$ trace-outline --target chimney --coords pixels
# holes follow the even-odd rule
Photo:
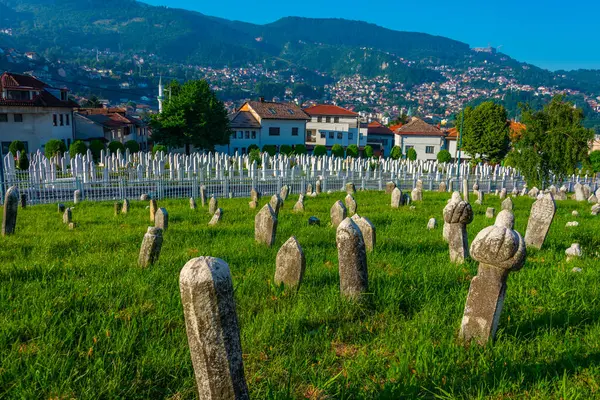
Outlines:
[[[264,97],[259,97],[259,101],[262,103],[264,103]]]

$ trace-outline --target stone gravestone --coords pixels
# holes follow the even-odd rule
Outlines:
[[[353,195],[356,191],[356,190],[355,186],[353,182],[349,182],[347,183],[346,184],[346,193],[350,195]]]
[[[280,197],[283,203],[284,202],[288,199],[287,198],[289,193],[289,189],[288,185],[283,185],[280,191]]]
[[[218,208],[213,215],[211,219],[208,224],[210,226],[214,226],[218,224],[218,223],[222,218],[223,211],[222,208]]]
[[[78,204],[81,200],[81,189],[80,191],[79,189],[74,191],[74,204]]]
[[[483,190],[477,190],[476,195],[477,193],[477,197],[476,204],[481,205],[483,204],[484,200],[484,194]]]
[[[27,194],[25,193],[21,193],[20,196],[20,207],[23,209],[25,209],[27,205]]]
[[[130,207],[130,203],[128,199],[124,199],[121,211],[121,213],[126,214],[128,213]]]
[[[200,196],[201,206],[204,207],[206,202],[206,189],[204,185],[201,185],[200,188]]]
[[[473,219],[473,212],[469,203],[461,199],[459,192],[454,192],[450,201],[443,210],[443,214],[445,223],[444,230],[444,237],[447,241],[449,245],[449,253],[451,262],[455,263],[462,264],[469,255],[468,240],[466,225],[471,223]]]
[[[506,199],[502,201],[501,206],[502,210],[514,211],[513,210],[513,203],[511,198],[509,197],[506,198]]]
[[[155,215],[158,208],[157,202],[155,199],[151,199],[149,203],[149,207],[150,217],[151,222],[154,222],[155,220]]]
[[[198,257],[187,262],[180,273],[179,283],[189,347],[197,386],[199,399],[204,400],[237,399],[249,399],[248,389],[245,381],[239,328],[234,297],[234,290],[228,264],[221,259],[210,257]]]
[[[279,195],[278,194],[274,194],[271,198],[269,202],[270,205],[276,216],[278,216],[279,212],[283,205],[283,201]]]
[[[258,202],[260,199],[260,193],[253,187],[251,190],[250,195],[251,201],[256,201],[258,204]]]
[[[315,193],[318,194],[316,195],[321,194],[322,190],[322,184],[320,180],[317,180],[315,184]]]
[[[295,204],[293,208],[293,212],[300,213],[300,212],[304,212],[304,195],[300,193],[298,201]]]
[[[582,256],[582,251],[579,243],[574,243],[564,252],[567,256],[566,262],[567,261],[568,262],[573,260]]]
[[[313,191],[313,188],[311,183],[308,183],[306,189],[306,195],[311,195]]]
[[[277,217],[272,208],[270,204],[266,204],[259,212],[255,217],[255,240],[260,243],[263,243],[270,247],[274,244],[276,236],[277,222]]]
[[[150,199],[148,194],[145,194],[145,193],[140,196],[140,201],[148,201]]]
[[[575,200],[578,201],[584,201],[588,198],[585,195],[585,193],[583,187],[584,186],[579,183],[577,183],[574,188],[575,194]]]
[[[463,200],[467,202],[468,204],[469,200],[469,192],[468,181],[467,179],[463,179],[462,182],[462,190]]]
[[[394,208],[399,208],[403,203],[403,195],[400,189],[396,187],[392,190],[391,195],[391,207]]]
[[[498,214],[495,224],[482,230],[473,241],[471,248],[471,256],[479,263],[478,274],[472,279],[466,303],[459,336],[461,340],[467,344],[474,340],[481,345],[485,345],[495,335],[503,305],[506,289],[506,282],[509,272],[519,270],[523,266],[526,256],[526,248],[524,240],[519,233],[513,230],[514,217],[510,211],[504,210]]]
[[[162,246],[163,238],[161,229],[156,227],[148,227],[146,234],[144,236],[139,255],[138,261],[138,265],[142,267],[147,267],[153,264],[158,260]]]
[[[155,216],[155,227],[160,228],[163,232],[167,230],[168,228],[168,222],[169,216],[167,210],[164,208],[159,208],[156,213]]]
[[[395,183],[390,181],[391,182],[387,182],[386,185],[385,193],[388,194],[392,194],[393,190],[396,188],[396,184]]]
[[[500,200],[504,200],[507,196],[507,192],[506,188],[502,188],[502,190],[500,192],[499,196]]]
[[[341,201],[337,200],[332,207],[331,206],[330,213],[331,223],[334,228],[337,228],[342,221],[347,217],[347,212],[346,208]]]
[[[195,210],[197,209],[197,205],[195,199],[192,197],[190,197],[189,202],[190,209]]]
[[[213,215],[216,211],[218,207],[218,201],[217,199],[214,195],[210,197],[209,206],[208,208],[209,214]]]
[[[355,300],[359,300],[364,293],[368,291],[368,274],[365,244],[360,229],[350,218],[346,218],[338,225],[336,233],[336,243],[338,252],[340,283],[340,289],[342,296],[348,299]]]
[[[283,284],[287,287],[294,288],[298,288],[302,281],[306,264],[305,256],[300,245],[295,236],[291,236],[282,246],[279,250],[276,257],[276,269],[274,279],[274,283],[277,285]]]
[[[447,190],[447,184],[443,181],[441,182],[440,183],[438,187],[438,192],[446,192]]]
[[[357,204],[354,198],[351,194],[347,194],[345,198],[345,204],[349,215],[354,215],[357,211]]]
[[[532,206],[524,239],[527,247],[532,247],[537,249],[541,249],[547,235],[556,211],[556,207],[552,193],[546,193],[542,198],[535,201]]]
[[[428,222],[427,227],[428,230],[432,230],[436,228],[437,222],[435,218],[430,218]]]
[[[413,189],[411,193],[411,197],[412,201],[422,201],[422,189],[418,187],[417,187]]]
[[[17,217],[18,208],[19,204],[19,192],[17,186],[11,186],[7,191],[5,196],[4,203],[3,213],[2,230],[2,236],[10,235],[15,233]]]
[[[72,221],[72,212],[71,208],[66,208],[63,214],[63,223],[66,224],[70,224]]]
[[[353,222],[357,225],[361,232],[365,246],[366,251],[370,252],[374,249],[376,242],[376,230],[374,226],[370,220],[355,213],[351,218]]]
[[[486,211],[486,218],[491,219],[495,217],[495,208],[489,207],[488,207]]]

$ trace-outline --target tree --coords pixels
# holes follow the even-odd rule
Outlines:
[[[359,150],[357,145],[353,144],[351,145],[349,145],[346,149],[346,154],[348,157],[357,158],[359,154]]]
[[[437,155],[437,161],[441,163],[449,163],[452,159],[452,157],[449,151],[445,149],[443,149],[439,151]]]
[[[119,150],[122,152],[124,152],[125,148],[123,144],[121,142],[117,141],[111,141],[108,146],[108,148],[111,152],[112,153],[116,153],[118,149]]]
[[[251,165],[255,160],[258,167],[259,166],[261,165],[261,159],[260,150],[257,148],[253,148],[253,149],[249,151],[249,165]]]
[[[564,100],[563,96],[557,95],[540,111],[533,111],[529,105],[521,105],[522,121],[526,127],[520,139],[514,144],[515,150],[512,158],[516,166],[522,173],[529,186],[541,186],[549,181],[553,174],[560,180],[573,173],[588,156],[588,146],[594,135],[592,131],[583,127],[583,112]]]
[[[255,150],[253,149],[259,150],[259,146],[253,143],[254,144],[250,144],[247,149],[248,153],[249,153],[253,150]]]
[[[327,154],[327,150],[325,146],[323,145],[316,145],[313,150],[313,155],[316,156],[323,156]]]
[[[167,153],[168,149],[167,146],[160,144],[154,144],[152,148],[152,154],[154,155],[159,152],[166,153]]]
[[[408,149],[406,155],[407,159],[412,160],[410,161],[415,161],[417,158],[417,153],[415,149],[411,147],[411,148]]]
[[[592,151],[589,155],[589,159],[594,172],[600,172],[600,150],[594,150],[596,151]]]
[[[296,144],[294,148],[294,154],[298,155],[307,154],[307,149],[305,145],[303,144]]]
[[[266,144],[265,146],[264,144],[262,151],[267,153],[268,155],[272,157],[273,156],[277,153],[277,149],[276,145],[272,145]]]
[[[291,146],[286,144],[284,144],[280,146],[279,152],[288,156],[289,156],[293,154],[293,150]]]
[[[82,102],[81,106],[84,108],[101,108],[104,106],[103,105],[100,101],[96,95],[92,95],[90,98]]]
[[[374,151],[372,147],[373,146],[367,145],[364,148],[363,153],[364,157],[368,158],[372,158],[374,154]]]
[[[390,156],[393,160],[396,160],[401,158],[402,156],[402,150],[400,146],[394,146],[391,151]]]
[[[510,141],[508,115],[504,107],[491,101],[487,101],[482,103],[474,108],[469,106],[464,110],[464,114],[462,140],[462,150],[468,153],[473,159],[477,159],[485,162],[498,163],[503,159],[509,150]]]
[[[65,153],[67,149],[65,144],[63,141],[56,139],[51,139],[45,144],[44,148],[45,154],[47,158],[51,158],[52,157],[58,153]]]
[[[78,154],[84,155],[87,151],[87,147],[83,141],[79,140],[77,140],[72,143],[69,148],[69,152],[71,156]]]
[[[18,152],[19,152],[23,153],[25,150],[25,146],[23,142],[16,140],[12,142],[11,142],[9,146],[9,152],[12,153],[13,157],[16,157]]]
[[[134,140],[129,140],[124,144],[125,149],[129,149],[130,153],[134,153],[139,152],[140,148],[139,144]]]
[[[23,151],[20,155],[17,166],[20,170],[24,171],[29,169],[29,165],[30,165],[27,154],[24,152]]]
[[[99,140],[95,139],[90,142],[89,147],[90,150],[94,159],[95,160],[99,160],[101,153],[101,151],[105,149],[105,146],[103,142]]]
[[[334,144],[331,149],[331,154],[336,157],[344,157],[344,151],[343,147],[339,144]]]
[[[184,147],[188,155],[191,147],[213,151],[216,145],[225,145],[229,143],[230,136],[229,119],[223,103],[219,100],[206,81],[188,81],[184,85],[172,84],[170,99],[166,100],[161,113],[152,116],[151,125],[153,132],[153,139],[170,147]]]

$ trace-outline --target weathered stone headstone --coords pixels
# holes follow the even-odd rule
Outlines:
[[[346,208],[342,202],[338,200],[334,204],[330,209],[330,213],[331,223],[334,228],[337,228],[342,221],[347,217],[347,212]]]
[[[467,202],[468,204],[469,200],[469,192],[468,181],[467,179],[463,179],[462,182],[462,192],[463,200]]]
[[[121,213],[126,214],[128,213],[130,207],[130,203],[128,199],[124,199],[121,211]]]
[[[163,232],[167,230],[168,230],[168,222],[169,216],[167,210],[164,208],[159,208],[155,214],[155,227],[160,228]]]
[[[430,218],[428,222],[427,227],[428,230],[432,230],[436,228],[437,222],[435,218]]]
[[[354,183],[350,182],[349,182],[347,183],[346,184],[346,193],[350,195],[353,195],[356,191],[356,189]]]
[[[218,207],[218,199],[213,195],[212,195],[209,202],[208,210],[209,214],[213,215],[216,211]]]
[[[21,209],[25,209],[27,205],[27,194],[25,193],[21,193],[19,199]]]
[[[65,205],[61,203],[59,203],[58,206],[58,212],[60,213],[64,213],[65,209]]]
[[[506,199],[507,195],[507,191],[506,188],[502,188],[499,195],[500,200],[502,200]]]
[[[183,307],[188,341],[197,387],[199,399],[204,400],[237,399],[250,399],[244,373],[241,343],[234,296],[234,291],[229,267],[225,261],[211,257],[198,257],[187,262],[181,271],[179,280],[181,300]]]
[[[204,207],[206,202],[206,189],[204,185],[201,185],[199,195],[201,203],[201,206]]]
[[[476,204],[481,205],[483,204],[484,200],[484,194],[483,190],[478,190],[476,191],[477,197]]]
[[[355,213],[351,218],[353,222],[357,225],[361,232],[365,246],[366,251],[370,252],[374,249],[376,242],[376,230],[374,226],[368,218],[362,217]]]
[[[2,236],[10,235],[15,233],[17,217],[18,208],[19,204],[19,192],[17,186],[11,186],[7,191],[5,195],[3,212],[2,231]],[[0,162],[4,162],[1,159]]]
[[[78,189],[74,191],[74,204],[78,204],[81,200],[81,190]]]
[[[70,222],[68,225],[68,229],[70,230],[74,230],[76,227],[76,223],[74,222]]]
[[[269,203],[275,214],[277,217],[280,211],[283,206],[283,201],[281,197],[277,194],[274,194],[271,198],[269,202]]]
[[[138,265],[142,267],[147,267],[153,264],[158,260],[162,246],[163,241],[162,230],[157,227],[148,227],[147,231],[144,236],[141,247],[138,260]]]
[[[596,196],[594,195],[596,194],[592,194],[588,199],[588,203],[594,204],[598,203],[598,200]],[[22,208],[24,208],[23,206]]]
[[[157,201],[155,199],[151,199],[149,202],[149,213],[151,222],[154,222],[155,220],[155,216],[156,212],[158,209]]]
[[[418,187],[417,187],[413,189],[411,193],[411,197],[412,201],[422,201],[422,189]]]
[[[283,185],[280,191],[280,197],[283,203],[284,202],[288,199],[287,198],[289,193],[289,189],[288,185]]]
[[[317,217],[313,216],[311,216],[310,218],[309,216],[308,223],[310,225],[315,225],[320,226],[320,221]]]
[[[535,201],[532,206],[531,210],[525,235],[525,240],[526,246],[538,249],[541,249],[545,240],[556,211],[556,207],[552,193],[546,193],[542,198]]]
[[[276,236],[277,222],[277,217],[270,204],[266,204],[259,212],[255,217],[255,240],[260,243],[263,243],[270,247],[274,244]]]
[[[345,204],[347,209],[348,215],[352,215],[356,213],[357,211],[357,204],[354,198],[351,194],[347,194],[345,198]]]
[[[308,183],[306,189],[306,195],[311,195],[313,191],[313,187],[311,183]]]
[[[447,186],[446,182],[442,181],[439,185],[438,188],[438,192],[440,192],[442,193],[447,191]]]
[[[571,221],[566,223],[565,227],[577,227],[579,224],[579,222],[575,221]]]
[[[583,188],[583,192],[585,199],[588,199],[590,197],[591,193],[591,188],[588,184],[584,184],[582,190]]]
[[[252,209],[256,209],[256,208],[258,205],[258,201],[254,200],[252,200],[247,204],[249,204],[249,208]]]
[[[480,345],[484,345],[495,336],[503,306],[506,289],[506,282],[509,272],[519,270],[523,266],[526,256],[526,248],[524,240],[519,233],[513,230],[514,217],[510,211],[504,210],[498,214],[495,224],[482,230],[473,241],[471,248],[471,254],[474,259],[479,262],[478,274],[472,279],[466,303],[459,336],[467,344],[474,340]]]
[[[451,262],[461,264],[469,256],[468,239],[466,226],[472,222],[473,218],[473,212],[469,203],[461,199],[459,192],[454,192],[450,201],[443,210],[443,214],[445,223],[443,234],[449,245],[449,253]]]
[[[486,218],[491,219],[495,217],[495,208],[489,207],[488,207],[486,211]]]
[[[532,198],[537,198],[540,192],[538,188],[537,187],[533,187],[528,193],[528,196]]]
[[[140,197],[140,201],[148,201],[149,199],[149,195],[144,193],[144,195],[143,193]]]
[[[222,208],[218,208],[213,215],[211,219],[208,224],[209,226],[213,226],[217,225],[222,218],[223,211]]]
[[[315,193],[317,194],[321,194],[322,190],[322,184],[320,180],[317,180],[315,186]]]
[[[305,256],[300,245],[295,236],[293,236],[286,241],[278,251],[276,259],[276,269],[274,279],[275,285],[283,284],[288,287],[294,288],[298,288],[302,281],[306,264]]]
[[[597,205],[592,206],[591,211],[591,215],[596,216],[600,213],[600,204],[595,204]]]
[[[564,252],[567,256],[567,261],[571,261],[582,256],[582,252],[579,243],[574,243]]]
[[[197,205],[195,199],[192,197],[190,197],[189,202],[190,209],[195,210],[197,209]]]
[[[295,204],[293,208],[293,212],[298,213],[304,212],[304,195],[300,193],[298,201]]]
[[[400,189],[396,187],[392,190],[391,195],[391,207],[394,208],[399,208],[403,203],[403,195]]]
[[[338,251],[340,284],[340,290],[342,295],[349,299],[356,300],[360,299],[363,293],[367,292],[368,288],[368,274],[366,252],[364,240],[360,229],[350,218],[346,218],[338,225],[336,233],[336,242]]]
[[[502,210],[514,211],[513,210],[513,203],[511,198],[509,197],[507,197],[503,202],[502,200],[501,206]]]
[[[72,212],[71,208],[66,208],[63,214],[63,222],[64,224],[68,224],[72,222]]]
[[[396,188],[396,184],[395,183],[390,181],[391,182],[387,182],[386,185],[385,193],[388,194],[392,194],[393,190]]]
[[[582,185],[578,182],[579,183],[576,183],[574,187],[575,195],[575,200],[578,201],[584,201],[588,198],[585,195],[585,193]]]

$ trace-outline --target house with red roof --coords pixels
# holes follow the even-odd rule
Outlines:
[[[418,160],[435,160],[439,151],[445,148],[446,140],[446,134],[436,126],[427,123],[421,119],[413,116],[410,121],[394,131],[395,136],[394,143],[401,148],[403,154],[407,154],[407,151],[412,148],[416,151]]]
[[[44,149],[45,143],[52,139],[62,140],[68,147],[74,138],[73,119],[73,111],[78,105],[68,98],[68,88],[54,88],[32,76],[5,72],[0,77],[0,135],[2,154],[6,154],[11,142],[17,140],[23,142],[28,153]]]
[[[367,144],[374,148],[374,155],[386,157],[390,155],[392,147],[394,146],[394,132],[384,125],[377,121],[373,121],[367,125]]]
[[[361,127],[360,118],[359,114],[335,105],[319,104],[302,110],[311,118],[306,125],[306,130],[305,145],[310,152],[316,145],[324,145],[329,152],[334,144],[338,144],[345,148],[353,144],[358,146],[359,150],[363,149],[367,142],[367,131],[366,127]]]
[[[126,108],[81,108],[74,114],[75,134],[75,139],[90,142],[97,139],[105,143],[116,141],[123,143],[133,140],[139,144],[141,150],[145,151],[149,149],[148,141],[150,132],[148,126],[143,121],[128,114]]]

